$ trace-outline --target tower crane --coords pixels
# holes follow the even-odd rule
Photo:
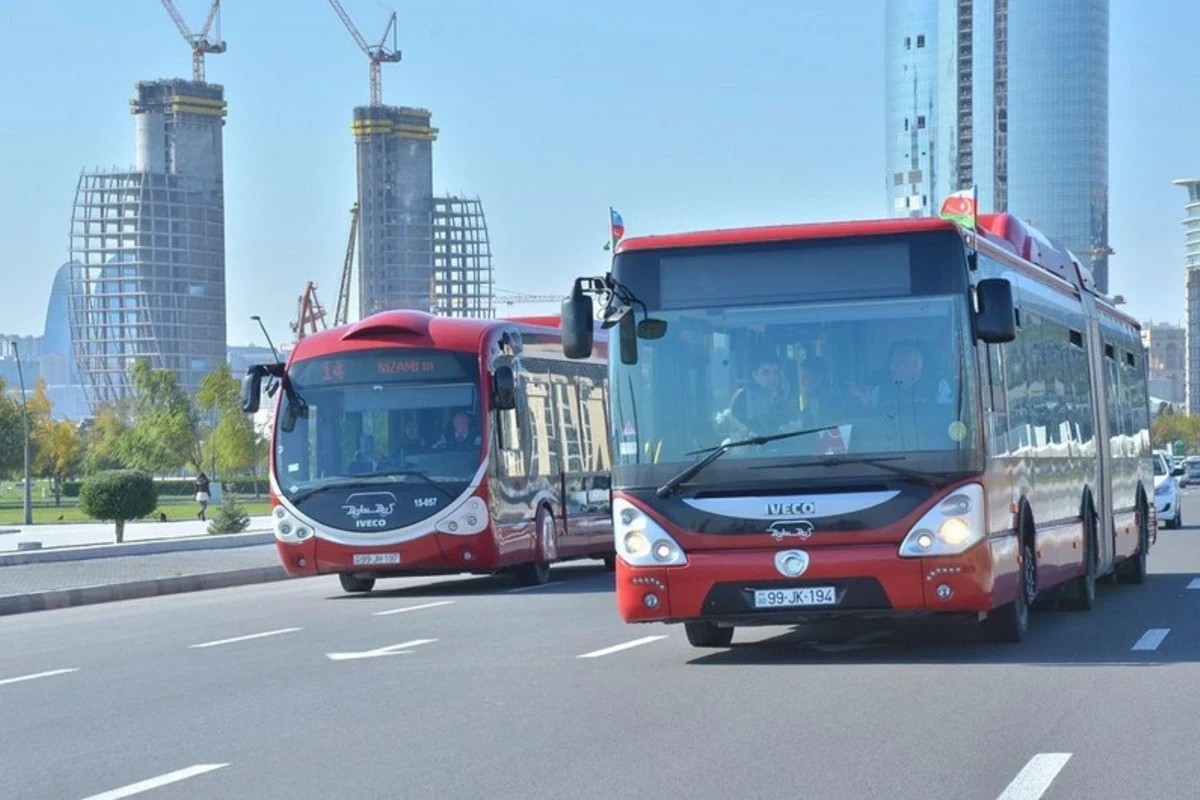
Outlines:
[[[226,43],[220,39],[220,26],[219,22],[220,0],[213,0],[204,26],[198,34],[193,34],[172,0],[161,0],[162,4],[169,14],[185,40],[192,47],[193,67],[193,82],[205,83],[205,70],[204,59],[206,54],[218,54],[226,51]],[[209,34],[216,22],[216,41],[209,40]]]
[[[524,294],[503,289],[497,289],[494,298],[494,302],[512,305],[518,303],[541,303],[560,302],[566,299],[566,295],[548,295]]]
[[[297,319],[289,325],[295,334],[297,343],[308,335],[314,334],[326,329],[326,311],[316,296],[316,284],[309,280],[305,286],[304,292],[300,298]]]
[[[337,304],[335,311],[334,326],[346,324],[349,320],[350,296],[357,228],[359,217],[359,206],[356,201],[351,208],[351,222],[349,236],[345,255]]]
[[[380,66],[383,63],[396,63],[401,61],[401,54],[396,45],[396,13],[392,13],[384,32],[378,44],[373,46],[369,45],[360,33],[338,0],[328,0],[361,50],[367,55],[370,65],[370,106],[382,106]],[[389,49],[386,44],[389,32],[392,36],[392,45]]]

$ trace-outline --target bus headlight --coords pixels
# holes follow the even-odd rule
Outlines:
[[[687,557],[679,545],[667,531],[630,503],[617,497],[613,502],[614,531],[617,554],[632,566],[679,566],[687,564]]]
[[[984,511],[984,491],[982,485],[972,483],[961,487],[924,515],[913,527],[900,545],[898,553],[901,557],[929,557],[955,555],[963,553],[986,537],[986,519]]]
[[[465,502],[437,521],[434,527],[439,532],[457,535],[472,535],[480,533],[487,528],[489,517],[486,503],[479,496],[472,496]]]

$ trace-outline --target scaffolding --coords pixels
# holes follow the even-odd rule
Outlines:
[[[128,372],[135,360],[148,359],[155,368],[173,369],[185,391],[196,392],[203,377],[225,361],[226,326],[223,175],[221,131],[226,110],[221,86],[174,80],[137,83],[138,96],[130,103],[137,131],[135,168],[82,174],[77,185],[70,230],[71,262],[69,316],[76,365],[92,407],[119,399],[129,394]]]
[[[448,195],[434,198],[433,239],[432,313],[453,317],[494,318],[494,299],[492,261],[488,231],[481,201],[477,198],[466,198]]]

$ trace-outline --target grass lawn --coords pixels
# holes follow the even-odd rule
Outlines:
[[[32,517],[35,524],[46,524],[95,521],[85,515],[74,502],[70,502],[65,499],[62,506],[56,507],[35,498]],[[158,510],[146,519],[157,520],[157,514],[160,510],[170,521],[195,519],[198,512],[198,504],[186,499],[164,498],[160,501]],[[0,525],[19,525],[23,523],[24,516],[19,497],[15,498],[17,505],[12,505],[13,499],[6,496],[0,510]],[[269,504],[266,500],[256,501],[243,499],[242,504],[249,516],[261,516],[269,513]],[[211,504],[207,510],[210,520],[216,512],[217,506]]]

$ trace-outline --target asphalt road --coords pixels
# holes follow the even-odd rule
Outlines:
[[[820,646],[785,628],[739,629],[732,651],[691,649],[678,626],[626,626],[615,613],[611,577],[598,566],[556,567],[554,584],[523,592],[503,578],[388,581],[369,597],[345,597],[332,577],[0,617],[0,797],[10,800],[115,800],[119,798],[443,798],[778,797],[863,798],[1178,798],[1198,796],[1200,761],[1194,757],[1200,694],[1200,538],[1199,527],[1161,533],[1145,586],[1102,586],[1093,612],[1047,611],[1034,615],[1031,639],[1020,645],[988,645],[964,630],[928,628],[872,640],[853,631]],[[1186,497],[1185,519],[1200,522],[1200,489]]]

